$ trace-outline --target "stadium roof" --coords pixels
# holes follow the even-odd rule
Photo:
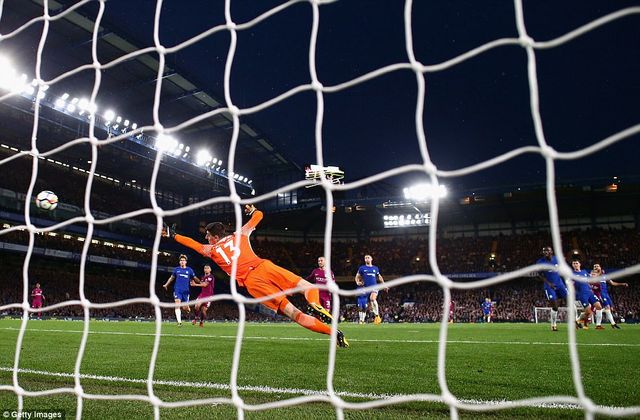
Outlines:
[[[512,187],[511,191],[490,191],[464,196],[448,196],[440,202],[438,221],[439,229],[448,230],[452,227],[462,229],[466,233],[488,231],[494,233],[501,230],[509,231],[513,229],[537,231],[548,227],[549,213],[545,186],[523,188]],[[640,185],[636,182],[618,184],[614,190],[606,180],[593,181],[592,183],[559,185],[555,191],[559,217],[565,229],[602,226],[610,223],[636,225],[640,215]],[[333,220],[333,233],[357,233],[361,239],[374,231],[381,231],[383,227],[382,215],[414,213],[414,203],[386,207],[380,204],[386,201],[383,197],[364,200],[336,200]],[[324,231],[326,206],[314,202],[304,209],[274,214],[270,214],[266,224],[275,231],[285,232],[289,230],[316,234]],[[388,233],[396,235],[426,233],[425,227],[410,229],[395,229]],[[429,213],[429,206],[422,206],[420,210]]]
[[[147,53],[132,58],[102,71],[99,91],[96,100],[99,115],[109,108],[139,126],[154,124],[152,114],[159,62],[157,53]],[[72,3],[49,0],[48,4],[51,17],[41,63],[41,78],[47,82],[92,61],[92,38],[96,3],[78,8],[68,7]],[[43,28],[43,21],[31,21],[43,15],[43,0],[4,1],[0,32],[6,35],[23,26],[23,31],[1,41],[0,54],[10,58],[19,72],[23,72],[30,78],[35,77],[36,55]],[[159,109],[159,118],[164,127],[171,127],[196,116],[220,107],[223,101],[184,71],[174,66],[170,57],[164,68]],[[284,172],[301,172],[300,167],[290,161],[250,122],[242,120],[235,157],[237,173],[253,178]],[[190,147],[193,155],[203,147],[227,165],[232,128],[229,114],[221,113],[205,119],[177,133],[175,137]],[[119,142],[102,148],[99,156],[103,171],[144,182],[145,172],[149,180],[155,151],[141,149],[125,142]],[[42,128],[38,136],[38,148],[42,152],[70,140],[87,135],[88,126],[45,110],[39,124]],[[184,189],[186,179],[196,192],[200,186],[214,186],[214,190],[225,191],[227,180],[219,177],[205,177],[205,171],[166,159],[163,171],[167,176],[159,176],[159,186],[170,189]],[[33,120],[29,117],[33,112],[32,105],[20,98],[1,102],[0,111],[4,118],[12,118],[16,123],[9,132],[5,133],[3,141],[22,149],[28,149]],[[105,64],[142,48],[118,29],[101,24],[98,34],[97,51],[100,63]],[[93,69],[87,69],[63,78],[52,85],[47,93],[58,96],[68,92],[71,97],[90,97],[96,76]],[[65,156],[78,164],[86,159],[88,148],[74,147],[63,152]],[[99,138],[106,138],[105,133],[96,132]]]

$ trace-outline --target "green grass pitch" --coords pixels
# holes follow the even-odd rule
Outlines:
[[[446,373],[448,387],[456,397],[470,403],[520,399],[556,395],[576,396],[571,373],[566,325],[561,324],[559,333],[552,333],[547,324],[449,324]],[[352,347],[337,350],[333,387],[345,401],[360,403],[397,395],[412,394],[438,394],[437,363],[439,324],[408,324],[358,325],[347,323],[340,324]],[[329,342],[327,337],[312,333],[292,323],[248,323],[245,329],[237,381],[240,396],[245,403],[254,405],[289,399],[326,391]],[[164,323],[154,378],[154,393],[165,402],[215,398],[231,399],[230,381],[233,354],[238,323],[207,323],[203,329],[187,324],[179,328],[173,323]],[[150,323],[92,321],[81,369],[81,383],[85,393],[109,395],[148,395],[146,382],[156,326]],[[640,406],[640,326],[624,325],[622,330],[576,331],[585,393],[597,404],[618,407]],[[19,385],[29,392],[74,386],[73,372],[81,339],[82,321],[28,321],[20,358]],[[448,418],[449,408],[441,403],[415,401],[368,409],[345,409],[347,419],[404,418]],[[17,408],[17,396],[5,387],[11,385],[16,343],[20,320],[1,319],[0,324],[0,410]],[[83,418],[149,418],[153,416],[153,407],[146,401],[111,401],[84,399]],[[584,412],[574,407],[551,408],[542,406],[485,412],[460,411],[461,418],[584,418]],[[329,402],[309,402],[299,405],[244,413],[247,419],[335,418],[336,412]],[[237,416],[236,408],[223,400],[222,403],[160,409],[161,418],[233,418]],[[75,418],[77,403],[75,394],[64,393],[51,396],[25,397],[25,409],[63,409],[68,418]]]

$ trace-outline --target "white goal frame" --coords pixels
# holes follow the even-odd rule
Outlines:
[[[550,315],[552,308],[550,307],[534,307],[534,321],[537,325],[537,323],[546,322],[550,322],[546,320],[539,321],[539,315],[545,313],[549,313],[548,319],[550,319]],[[570,312],[568,307],[558,307],[558,321],[568,322],[569,318],[569,314]],[[579,316],[584,310],[580,304],[576,304],[575,309],[576,316]]]

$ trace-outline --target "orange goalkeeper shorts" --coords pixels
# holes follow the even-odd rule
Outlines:
[[[275,264],[269,260],[265,261],[252,270],[250,274],[245,278],[244,285],[253,298],[258,298],[270,295],[296,287],[300,281],[301,277]],[[289,302],[285,294],[260,302],[269,308],[277,312]]]

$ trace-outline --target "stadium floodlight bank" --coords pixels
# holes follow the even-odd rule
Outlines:
[[[431,222],[431,218],[429,213],[413,213],[411,214],[392,214],[383,216],[383,224],[386,229],[413,227],[424,227],[429,226]]]

